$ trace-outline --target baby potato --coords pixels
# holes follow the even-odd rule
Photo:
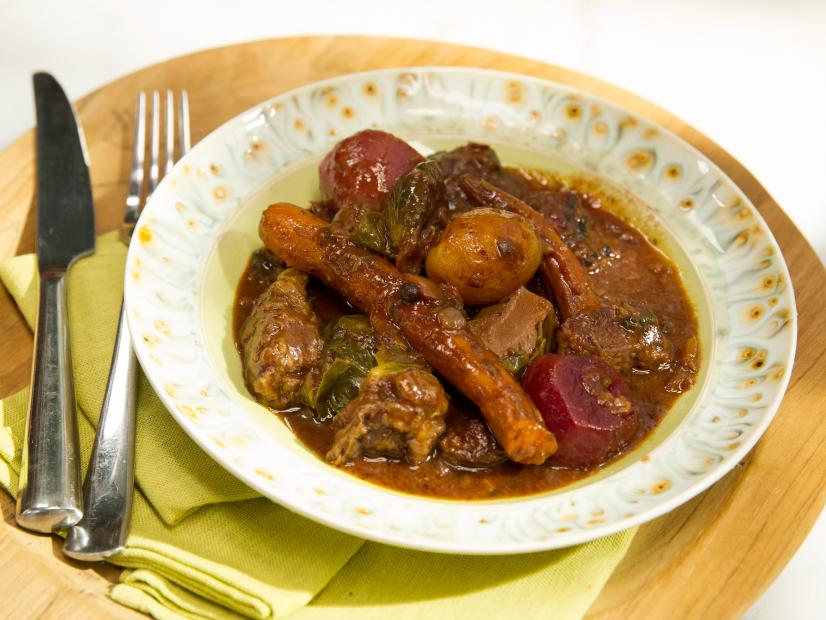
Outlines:
[[[428,277],[438,282],[447,282],[456,286],[464,302],[471,305],[482,305],[494,303],[514,292],[532,277],[539,265],[541,257],[541,246],[531,224],[518,215],[507,211],[489,208],[479,208],[455,217],[444,230],[439,240],[426,256],[425,266]]]

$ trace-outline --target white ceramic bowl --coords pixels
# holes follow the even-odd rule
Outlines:
[[[518,75],[474,69],[412,68],[347,75],[282,94],[227,122],[192,149],[160,184],[141,219],[128,254],[125,291],[128,322],[142,368],[172,415],[192,438],[219,463],[260,493],[303,515],[355,535],[400,546],[444,552],[475,554],[516,553],[568,546],[619,531],[665,513],[707,488],[732,468],[758,440],[777,409],[790,376],[796,337],[795,303],[786,265],[766,224],[738,187],[703,155],[667,131],[608,102],[558,84]],[[656,240],[677,263],[698,312],[704,362],[697,386],[683,396],[650,438],[632,452],[595,475],[560,490],[527,497],[489,501],[451,501],[407,495],[367,483],[330,466],[304,448],[282,422],[251,398],[243,384],[240,360],[232,342],[231,311],[236,284],[251,252],[261,245],[256,233],[260,213],[270,201],[283,200],[306,204],[317,192],[317,160],[339,139],[366,127],[378,127],[434,149],[472,140],[493,144],[503,161],[598,175],[630,193],[628,217]]]

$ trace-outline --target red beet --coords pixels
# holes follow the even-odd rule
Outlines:
[[[319,166],[320,186],[323,199],[332,203],[335,211],[348,206],[361,206],[376,210],[401,176],[423,160],[422,156],[404,141],[388,133],[376,130],[363,130],[341,141],[325,156]]]
[[[542,414],[547,428],[555,434],[558,442],[558,452],[549,460],[556,464],[568,467],[590,468],[601,464],[633,436],[638,426],[638,417],[631,404],[628,390],[618,373],[610,366],[598,358],[589,356],[548,354],[537,359],[527,368],[522,385]]]

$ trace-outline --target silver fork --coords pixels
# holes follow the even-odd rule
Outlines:
[[[99,561],[123,551],[128,533],[134,482],[135,420],[137,374],[138,364],[132,347],[122,303],[109,377],[92,454],[84,483],[83,517],[68,533],[63,549],[66,556],[85,561]],[[146,97],[142,91],[137,99],[132,169],[124,219],[120,227],[120,240],[128,246],[145,201],[141,200],[145,176],[146,124]],[[172,170],[175,152],[175,113],[173,92],[167,89],[165,105],[165,137],[163,175],[160,164],[161,147],[160,143],[161,109],[159,92],[153,90],[150,131],[150,157],[146,199],[150,197],[162,177]],[[181,90],[178,109],[179,152],[182,156],[190,149],[188,95]]]

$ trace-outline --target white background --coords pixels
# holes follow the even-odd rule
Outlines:
[[[398,3],[363,0],[293,0],[289,2],[242,0],[139,0],[131,2],[84,0],[0,0],[0,149],[33,124],[30,73],[41,68],[56,74],[73,100],[115,78],[152,63],[195,50],[253,39],[302,34],[352,33],[434,39],[491,48],[557,64],[610,81],[655,102],[705,133],[745,164],[787,212],[822,257],[826,254],[826,0],[565,0],[553,2],[522,0],[481,1],[421,0]],[[750,620],[826,618],[826,516],[822,516],[806,543],[763,598],[744,617]]]

